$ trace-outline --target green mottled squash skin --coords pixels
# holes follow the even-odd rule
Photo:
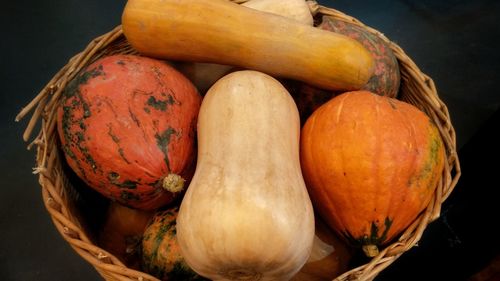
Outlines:
[[[57,115],[57,123],[61,146],[68,164],[85,183],[106,197],[129,207],[144,210],[154,210],[171,202],[182,188],[177,184],[190,179],[196,153],[195,140],[195,129],[201,98],[193,84],[179,72],[162,61],[131,55],[115,55],[99,59],[84,69],[66,86]]]
[[[176,220],[178,212],[178,208],[176,207],[156,213],[152,220],[144,232],[142,243],[142,269],[162,280],[206,280],[194,272],[186,263],[180,252],[176,237]]]
[[[317,27],[321,29],[345,35],[361,43],[370,53],[374,59],[375,67],[374,72],[367,83],[360,88],[360,90],[366,90],[382,96],[393,98],[397,97],[400,86],[400,74],[399,65],[397,59],[389,45],[379,36],[370,32],[364,28],[352,23],[340,20],[330,16],[323,16],[321,21]],[[301,117],[301,124],[304,124],[306,119],[319,107],[331,99],[343,93],[343,91],[335,91],[322,89],[303,83],[295,83],[289,82],[288,85],[292,84],[289,90],[297,104]]]
[[[369,80],[361,89],[375,93],[379,95],[394,98],[396,98],[399,90],[400,82],[400,74],[398,62],[389,45],[377,35],[370,32],[366,29],[352,23],[336,19],[329,16],[323,16],[321,24],[318,27],[322,29],[345,35],[361,43],[373,56],[375,63],[375,71]]]

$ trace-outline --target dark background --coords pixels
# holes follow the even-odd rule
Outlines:
[[[342,0],[330,1],[322,0],[322,4],[338,9],[377,29],[402,47],[421,69],[435,81],[441,99],[447,104],[457,136],[463,175],[451,197],[444,203],[442,216],[427,228],[418,247],[413,248],[382,273],[376,280],[464,280],[482,268],[500,252],[498,238],[499,209],[496,196],[499,185],[496,179],[499,155],[499,137],[495,135],[498,130],[500,95],[497,90],[500,74],[500,2],[493,0],[451,0],[447,1],[425,0],[369,0]],[[0,280],[100,280],[96,271],[73,251],[57,232],[44,208],[36,175],[30,174],[34,165],[34,151],[27,151],[22,139],[22,133],[29,118],[15,124],[14,119],[19,110],[31,100],[72,56],[79,52],[94,38],[107,32],[120,23],[120,17],[125,1],[71,0],[16,0],[2,3],[0,10],[1,39],[0,44],[0,107],[1,132],[0,159],[1,182],[0,187]]]

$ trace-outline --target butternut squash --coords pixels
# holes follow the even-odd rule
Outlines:
[[[302,267],[309,257],[314,237],[314,214],[301,172],[299,156],[299,135],[300,125],[298,111],[291,96],[279,82],[268,75],[254,71],[247,70],[234,72],[222,78],[212,86],[205,96],[200,109],[198,127],[198,160],[194,177],[182,201],[177,221],[177,236],[181,252],[189,266],[202,276],[215,280],[288,280]]]
[[[226,0],[185,0],[181,1],[171,0],[128,0],[122,16],[122,23],[124,34],[131,45],[140,52],[148,56],[176,60],[226,64],[260,71],[276,76],[300,80],[321,88],[343,90],[358,89],[365,84],[372,75],[374,63],[371,54],[358,42],[346,36],[318,29],[301,23],[295,20],[242,6]]]

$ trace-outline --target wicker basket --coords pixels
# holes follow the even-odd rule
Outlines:
[[[45,205],[56,227],[63,237],[79,255],[91,264],[107,280],[159,280],[145,273],[128,268],[115,257],[95,244],[89,224],[85,222],[85,209],[81,203],[81,195],[68,175],[64,160],[59,148],[56,127],[56,110],[63,90],[71,79],[85,66],[101,57],[118,53],[135,53],[124,37],[120,25],[114,30],[95,39],[80,53],[74,56],[52,79],[46,86],[17,116],[17,121],[33,110],[31,119],[23,136],[24,140],[28,141],[39,119],[42,119],[40,132],[28,146],[37,145],[36,166],[34,173],[38,174]],[[422,73],[415,64],[398,45],[391,42],[378,31],[364,25],[357,20],[338,11],[318,5],[315,1],[308,1],[313,16],[318,17],[328,15],[338,19],[354,23],[382,37],[392,48],[400,64],[401,84],[399,99],[412,104],[424,111],[436,123],[445,144],[447,159],[443,173],[433,198],[425,210],[406,230],[397,241],[381,250],[379,254],[367,263],[338,276],[335,280],[371,280],[404,253],[416,244],[429,223],[439,217],[442,202],[450,195],[461,174],[459,162],[456,151],[456,139],[447,108],[439,98],[432,79]],[[232,0],[240,3],[246,0]]]

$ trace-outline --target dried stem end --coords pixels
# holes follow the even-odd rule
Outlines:
[[[170,173],[163,179],[163,183],[162,186],[165,190],[170,192],[172,193],[176,193],[181,192],[184,188],[185,180],[180,176],[176,174],[172,173]]]
[[[378,247],[375,245],[371,244],[369,245],[364,245],[362,246],[362,250],[363,250],[366,256],[371,258],[377,256],[379,253]]]

